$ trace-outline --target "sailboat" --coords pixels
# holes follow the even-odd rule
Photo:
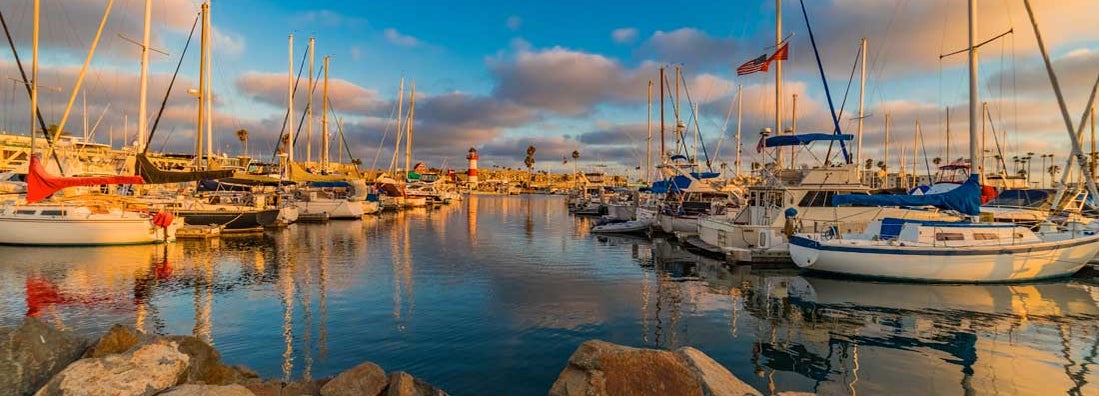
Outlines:
[[[1062,227],[1050,222],[1042,222],[1036,230],[1008,223],[918,221],[886,218],[873,222],[865,233],[850,234],[826,233],[819,235],[796,235],[791,238],[790,255],[796,265],[805,269],[865,277],[936,282],[1004,282],[1066,277],[1078,271],[1099,252],[1099,234],[1095,223],[1068,222]],[[976,169],[965,183],[945,193],[924,195],[872,196],[838,196],[833,198],[832,205],[933,205],[942,209],[953,210],[974,218],[981,215],[981,170]],[[975,36],[976,0],[969,0],[970,134],[970,164],[978,164],[977,101],[977,80]],[[1079,152],[1079,142],[1074,140],[1074,152]]]
[[[26,193],[23,200],[9,200],[0,205],[0,244],[71,246],[141,244],[173,241],[182,221],[164,213],[152,214],[127,210],[110,196],[88,195],[71,197],[64,201],[44,203],[40,202],[62,189],[72,187],[129,184],[140,184],[144,181],[137,176],[59,177],[49,174],[35,153],[36,127],[38,102],[38,38],[40,2],[35,0],[34,7],[31,78],[29,82],[31,118],[31,147],[28,168]],[[86,72],[89,56],[78,77],[73,95],[78,91]],[[71,103],[52,139],[61,133]]]

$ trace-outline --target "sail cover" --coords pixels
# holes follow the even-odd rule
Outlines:
[[[772,136],[765,139],[765,147],[778,147],[804,145],[817,141],[848,141],[853,139],[853,135],[847,134],[811,133],[805,134]]]
[[[179,183],[232,177],[234,172],[230,170],[188,171],[164,171],[155,166],[143,153],[136,156],[136,174],[144,179],[147,184],[158,184]]]
[[[28,169],[27,182],[27,203],[33,203],[38,202],[48,197],[57,191],[67,187],[88,186],[95,186],[109,184],[143,184],[144,180],[139,176],[107,176],[85,177],[65,177],[55,176],[48,173],[37,156],[32,155]]]
[[[933,206],[947,210],[954,210],[967,215],[976,216],[980,214],[981,198],[981,189],[977,175],[971,175],[969,179],[959,187],[943,193],[919,195],[861,195],[853,194],[837,195],[832,198],[832,205],[837,206],[846,204],[876,206],[908,206],[912,207],[925,206]]]

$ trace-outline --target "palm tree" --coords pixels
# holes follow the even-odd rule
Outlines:
[[[942,162],[943,161],[941,157],[937,157],[933,158],[932,162],[934,165],[939,166]]]
[[[877,167],[883,171],[884,171],[887,169],[884,161],[877,161]]]
[[[240,129],[236,131],[236,135],[240,141],[242,145],[242,153],[247,156],[247,144],[249,133],[246,129]]]
[[[280,137],[280,144],[278,148],[278,152],[281,153],[286,153],[289,145],[290,140],[290,136],[289,134],[285,134]]]
[[[867,170],[868,170],[872,169],[874,162],[874,160],[872,159],[867,159],[864,164],[864,168]]]

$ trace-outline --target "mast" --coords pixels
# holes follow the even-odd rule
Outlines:
[[[36,146],[35,120],[38,98],[38,58],[39,36],[40,10],[40,0],[34,0],[33,9],[32,55],[31,76],[30,84],[31,86],[30,103],[30,122],[31,144],[30,151],[32,156],[34,155]],[[49,132],[43,129],[42,134]]]
[[[661,142],[660,146],[661,150],[660,153],[661,164],[665,163],[666,149],[665,144],[666,140],[665,133],[666,128],[665,121],[665,105],[664,100],[665,96],[664,92],[665,82],[665,67],[660,67],[659,71],[660,83],[660,87],[659,91],[660,95],[660,134]]]
[[[948,105],[946,108],[946,133],[945,156],[945,162],[948,164],[952,162],[950,154],[950,141],[951,133],[950,112],[950,108]]]
[[[741,138],[742,104],[742,84],[738,84],[737,91],[737,118],[736,141],[736,153],[734,163],[737,176],[740,176],[741,170]]]
[[[986,167],[986,151],[987,129],[986,131],[988,112],[988,106],[987,102],[982,102],[981,119],[981,130],[980,134],[981,138],[980,149],[980,168],[982,172],[981,178],[984,179],[983,171]]]
[[[983,167],[979,166],[978,161],[978,141],[979,137],[978,133],[977,124],[979,96],[978,87],[978,50],[976,46],[977,22],[977,0],[969,0],[969,137],[970,141],[969,148],[970,174],[976,173],[980,178],[983,185]]]
[[[887,177],[888,175],[889,157],[890,139],[891,119],[891,115],[887,112],[885,115],[885,147],[884,158],[885,170]]]
[[[312,141],[314,120],[313,115],[313,90],[315,85],[314,76],[314,50],[315,38],[310,36],[308,43],[309,67],[308,71],[309,77],[308,76],[307,103],[306,111],[307,113],[307,129],[306,152],[306,163],[312,162],[312,152],[311,145]],[[326,114],[322,114],[322,131],[324,130],[323,121]]]
[[[675,94],[674,99],[675,99],[673,111],[675,118],[675,132],[676,152],[679,153],[681,142],[683,138],[682,134],[684,127],[680,125],[682,124],[681,115],[680,88],[681,67],[676,64],[675,71]]]
[[[1091,154],[1090,169],[1092,177],[1095,177],[1097,152],[1096,147],[1096,120],[1095,109],[1094,104],[1091,108],[1091,126],[1090,130],[1091,142]]]
[[[205,49],[208,45],[207,22],[209,10],[209,2],[204,2],[201,6],[201,12],[202,26],[200,34],[200,59],[199,76],[198,99],[198,109],[196,133],[196,167],[205,169],[203,158],[203,142],[205,138],[205,118],[206,116],[204,108],[207,84],[206,83],[207,75],[205,66],[207,61],[207,53]]]
[[[648,133],[648,139],[645,140],[645,184],[653,184],[653,178],[652,172],[653,166],[653,81],[651,78],[648,82],[648,105],[646,108],[646,114],[645,129]],[[1093,148],[1091,151],[1095,151]]]
[[[410,94],[410,106],[408,119],[406,120],[407,128],[407,135],[405,159],[406,169],[406,177],[412,171],[411,164],[412,145],[414,117],[415,101],[415,82],[412,82]]]
[[[916,123],[914,136],[913,157],[912,167],[913,179],[913,187],[919,185],[918,176],[918,170],[919,144],[920,134],[921,132],[920,123],[917,119]]]
[[[861,38],[861,59],[859,99],[858,116],[856,138],[856,164],[862,165],[862,142],[863,130],[864,104],[866,76],[867,37]]]
[[[213,162],[213,109],[212,105],[213,101],[212,82],[213,77],[212,68],[212,38],[211,33],[212,29],[211,18],[211,14],[209,10],[210,0],[207,0],[207,10],[203,21],[204,25],[203,30],[207,38],[204,50],[206,54],[205,61],[206,83],[206,92],[204,96],[206,111],[206,141],[207,161],[208,167]]]
[[[322,154],[320,159],[321,163],[321,169],[327,170],[329,163],[329,142],[328,117],[328,98],[329,76],[329,56],[323,57],[323,71],[322,108],[322,123],[321,134],[322,144],[321,146]],[[310,92],[310,98],[313,96]]]
[[[286,146],[288,157],[288,169],[294,158],[294,138],[293,134],[294,130],[292,126],[294,117],[293,112],[294,97],[293,80],[293,34],[290,34],[288,41],[288,75],[287,104],[288,110],[287,134],[288,142]]]
[[[792,123],[790,131],[790,135],[796,134],[797,130],[797,110],[798,94],[793,94],[792,99],[792,110],[791,108]],[[796,168],[796,155],[795,146],[791,146],[790,150],[791,152],[790,164],[790,168],[792,169]]]
[[[148,68],[149,58],[150,33],[151,19],[152,0],[145,0],[144,15],[144,24],[142,45],[141,52],[141,63],[139,97],[139,112],[138,129],[139,143],[137,147],[137,151],[143,151],[145,146],[148,132],[147,121]]]
[[[776,136],[781,135],[783,130],[782,119],[782,100],[783,96],[782,91],[782,59],[775,59],[775,108],[774,132]],[[781,0],[776,0],[776,19],[775,42],[776,50],[781,43],[782,39],[782,4]],[[781,169],[783,160],[781,148],[776,148],[777,157],[776,158],[776,165]]]
[[[397,124],[396,128],[397,136],[396,146],[393,154],[392,163],[393,168],[395,169],[399,168],[399,163],[397,160],[397,156],[400,150],[403,133],[402,127],[403,109],[404,77],[402,77],[400,81],[399,89],[397,115]]]

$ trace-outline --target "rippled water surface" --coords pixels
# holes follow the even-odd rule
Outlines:
[[[726,266],[663,241],[588,235],[589,220],[570,217],[560,197],[528,196],[497,197],[471,196],[465,202],[434,210],[411,211],[358,221],[296,225],[259,236],[226,238],[219,241],[185,241],[165,246],[51,249],[0,247],[0,325],[11,326],[30,314],[92,336],[114,323],[130,323],[151,332],[198,335],[214,344],[230,364],[246,364],[268,378],[328,377],[368,359],[389,370],[406,370],[457,395],[544,395],[574,349],[584,340],[598,338],[629,345],[664,348],[697,346],[763,392],[794,390],[836,394],[1098,394],[1096,363],[1099,347],[1099,287],[1090,276],[1052,283],[1001,285],[923,285],[878,283],[799,275],[796,271]]]

